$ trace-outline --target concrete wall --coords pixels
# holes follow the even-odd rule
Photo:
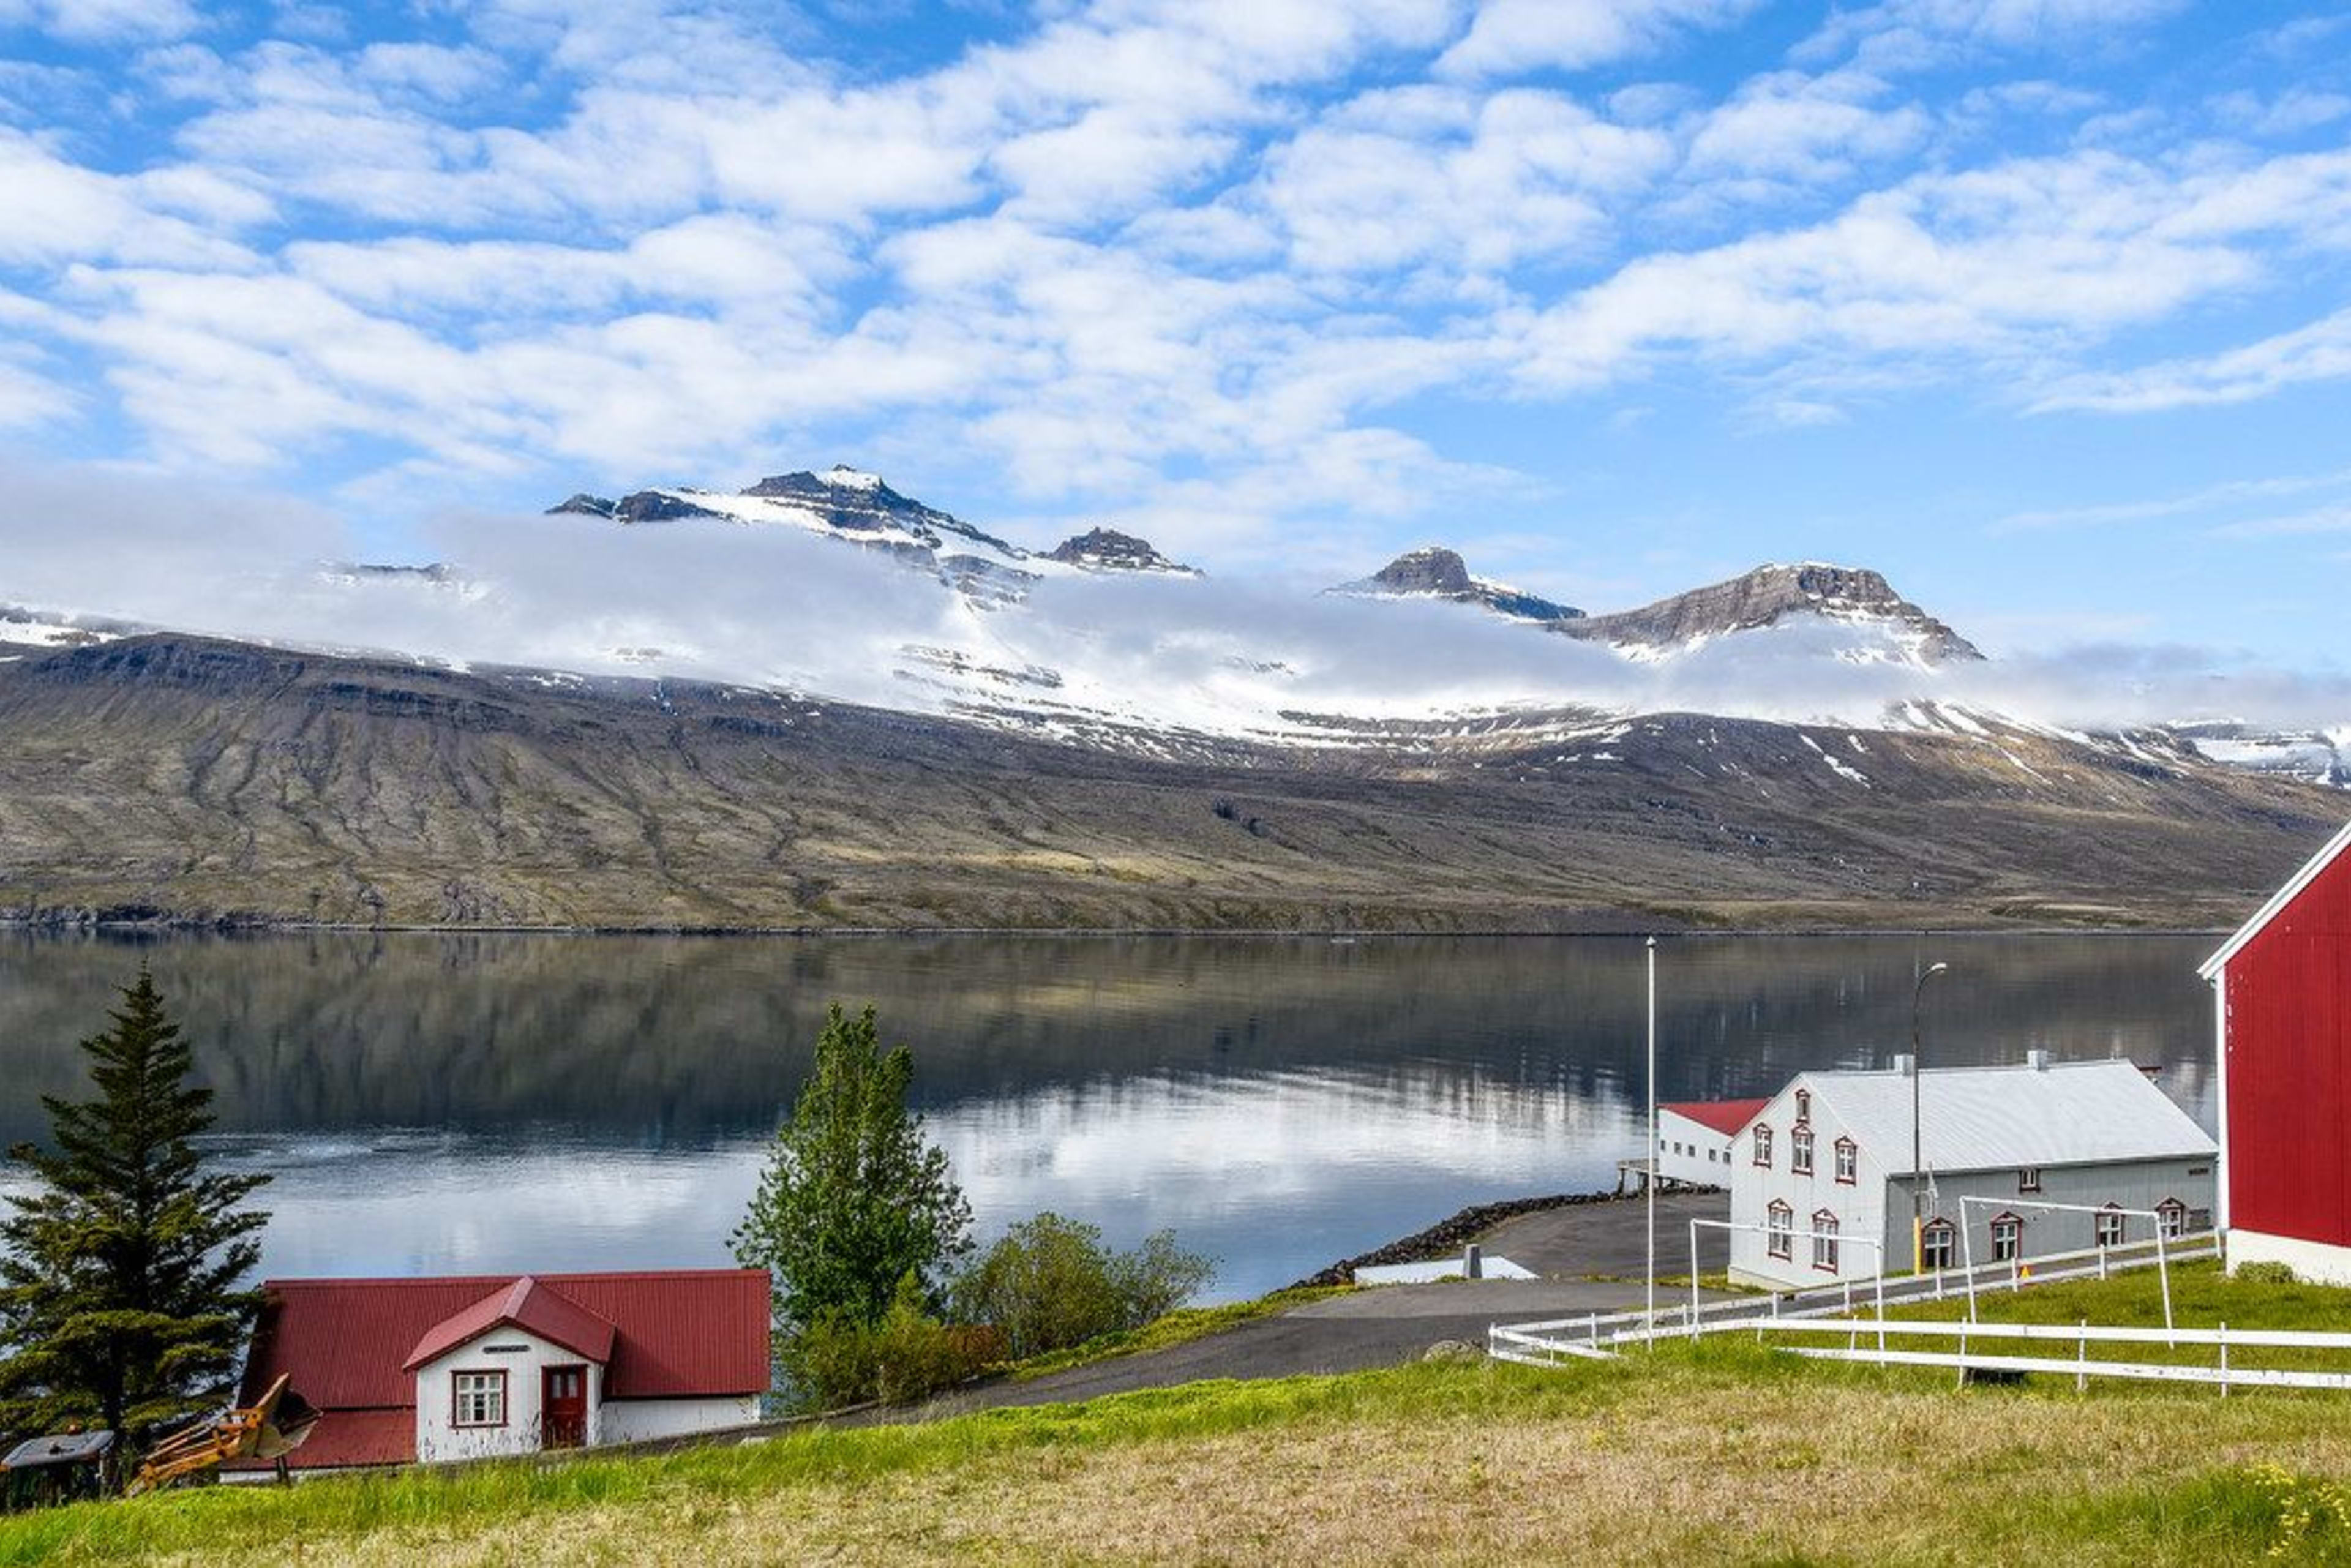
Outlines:
[[[609,1401],[602,1407],[599,1443],[620,1443],[680,1436],[751,1424],[761,1417],[758,1395],[689,1399],[628,1399]]]
[[[419,1368],[416,1373],[416,1455],[420,1463],[538,1452],[541,1448],[542,1372],[546,1367],[584,1364],[580,1354],[510,1326],[494,1330]],[[454,1372],[506,1372],[507,1386],[506,1422],[496,1427],[458,1427],[453,1422]],[[603,1368],[588,1363],[586,1442],[591,1446],[603,1439],[600,1427]]]
[[[2247,1263],[2275,1262],[2287,1264],[2300,1280],[2339,1286],[2351,1285],[2351,1248],[2251,1231],[2237,1227],[2226,1234],[2225,1262],[2231,1271]]]

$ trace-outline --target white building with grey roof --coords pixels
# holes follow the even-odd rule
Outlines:
[[[2121,1060],[2058,1063],[2036,1050],[2022,1065],[1930,1069],[1914,1079],[1906,1056],[1892,1070],[1803,1072],[1753,1116],[1733,1141],[1730,1275],[1738,1282],[1788,1290],[1913,1270],[1913,1195],[1917,1195],[1926,1269],[2033,1258],[2151,1239],[2158,1224],[2173,1236],[2210,1228],[2217,1187],[2215,1143],[2134,1064]]]

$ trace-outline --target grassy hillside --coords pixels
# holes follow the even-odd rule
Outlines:
[[[1797,1364],[1732,1339],[1551,1372],[1482,1363],[1435,1363],[1342,1377],[1205,1384],[1067,1406],[996,1412],[914,1427],[799,1433],[743,1448],[304,1485],[290,1491],[213,1490],[0,1521],[0,1563],[260,1560],[328,1563],[1090,1562],[1717,1562],[1784,1564],[2057,1562],[2150,1568],[2253,1561],[2351,1562],[2351,1410],[2343,1397],[2110,1385],[2077,1396],[2065,1378],[2021,1388],[1955,1390],[1949,1376]],[[2205,1276],[2181,1313],[2226,1310],[2232,1323],[2351,1320],[2343,1292],[2264,1293]],[[2064,1303],[2101,1315],[2095,1287]]]

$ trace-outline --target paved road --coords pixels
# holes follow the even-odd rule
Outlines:
[[[1640,1308],[1646,1232],[1645,1205],[1630,1200],[1565,1207],[1508,1220],[1482,1239],[1489,1255],[1504,1256],[1546,1277],[1530,1281],[1463,1281],[1383,1287],[1326,1299],[1168,1349],[1105,1361],[1023,1383],[1001,1383],[963,1391],[921,1406],[866,1412],[843,1421],[852,1425],[927,1418],[988,1407],[1071,1402],[1110,1394],[1215,1378],[1256,1378],[1353,1371],[1416,1359],[1440,1340],[1465,1341],[1482,1348],[1489,1325]],[[1722,1194],[1672,1194],[1658,1198],[1659,1272],[1687,1272],[1687,1219],[1725,1217],[1729,1199]],[[1722,1267],[1720,1231],[1710,1252],[1700,1252],[1706,1270]]]

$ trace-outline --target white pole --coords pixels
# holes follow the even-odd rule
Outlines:
[[[1698,1278],[1699,1263],[1699,1225],[1694,1218],[1689,1226],[1691,1270],[1690,1275],[1690,1338],[1694,1341],[1698,1336],[1697,1325],[1700,1308]]]
[[[1649,1173],[1646,1186],[1646,1313],[1651,1347],[1655,1344],[1656,1263],[1656,1206],[1658,1168],[1659,1136],[1656,1088],[1656,938],[1652,935],[1646,942],[1646,1078],[1647,1089],[1646,1146],[1646,1156]]]
[[[1977,1311],[1970,1228],[1967,1196],[1962,1196],[1960,1200],[1961,1220],[1959,1230],[1963,1259],[1963,1276],[1966,1285],[1968,1306],[1968,1321],[1971,1322],[1977,1320]]]
[[[2162,1220],[2158,1214],[2156,1228],[2156,1238],[2159,1276],[2166,1324],[2167,1335],[2171,1335],[2174,1326],[2168,1277],[2168,1260]],[[2176,1349],[2176,1339],[2172,1347]]]

